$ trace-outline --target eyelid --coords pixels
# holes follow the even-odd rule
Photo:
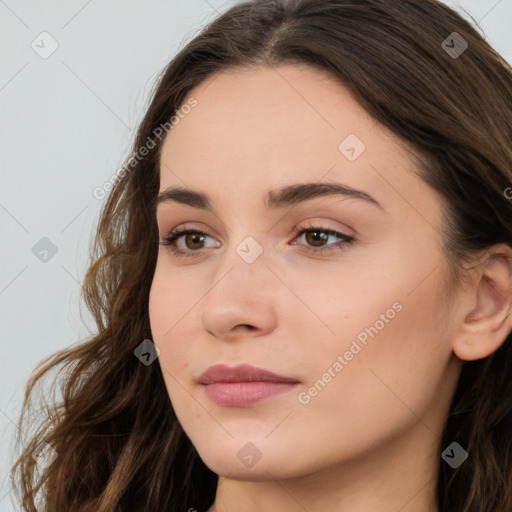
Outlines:
[[[313,225],[299,225],[294,227],[293,231],[296,235],[294,240],[301,236],[303,236],[309,232],[321,232],[325,233],[329,236],[334,236],[340,239],[338,242],[317,247],[306,244],[299,244],[293,241],[291,245],[297,245],[301,247],[300,251],[313,253],[318,256],[324,253],[338,252],[344,249],[346,245],[350,245],[356,240],[354,236],[350,235],[338,230],[324,226],[320,223]],[[176,242],[184,236],[188,234],[196,233],[214,239],[214,238],[205,231],[185,225],[182,225],[171,230],[167,235],[164,240],[158,243],[163,246],[168,246],[169,250],[173,254],[175,258],[190,257],[198,257],[204,253],[204,248],[197,250],[184,250],[176,248]],[[217,240],[218,247],[223,245]]]
[[[292,230],[296,233],[306,230],[306,231],[313,230],[318,230],[336,232],[345,237],[350,238],[356,238],[354,233],[358,233],[355,230],[345,225],[341,227],[332,227],[327,224],[328,220],[324,220],[308,219],[297,224]]]

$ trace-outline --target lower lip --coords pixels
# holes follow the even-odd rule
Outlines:
[[[218,405],[228,407],[245,407],[267,398],[273,396],[286,392],[297,386],[297,383],[283,382],[255,381],[253,382],[234,382],[232,383],[222,382],[203,385],[208,398]]]

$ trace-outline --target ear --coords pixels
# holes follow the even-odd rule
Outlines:
[[[481,264],[470,271],[474,273],[470,286],[463,292],[464,298],[462,302],[465,308],[462,312],[462,323],[458,326],[453,338],[453,350],[460,359],[469,361],[485,358],[498,349],[506,339],[512,329],[512,248],[504,244],[498,244],[485,251],[486,256],[481,260]]]

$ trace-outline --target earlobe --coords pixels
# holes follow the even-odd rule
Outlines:
[[[467,292],[471,296],[469,301],[472,305],[469,311],[463,313],[463,320],[457,331],[453,341],[453,351],[461,359],[467,361],[481,359],[490,355],[500,347],[511,333],[512,327],[512,249],[503,244],[493,247],[491,253],[487,252],[487,256],[481,265],[477,267],[474,283]]]

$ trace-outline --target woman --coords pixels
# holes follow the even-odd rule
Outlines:
[[[97,336],[44,362],[29,382],[19,431],[27,425],[31,391],[48,371],[63,365],[64,400],[49,411],[13,468],[24,511],[35,511],[36,494],[50,511],[295,511],[510,512],[512,508],[512,316],[512,202],[507,192],[512,184],[512,75],[510,67],[461,16],[436,0],[297,0],[253,1],[235,6],[206,27],[167,66],[138,132],[134,149],[105,204],[83,293],[99,327]]]

